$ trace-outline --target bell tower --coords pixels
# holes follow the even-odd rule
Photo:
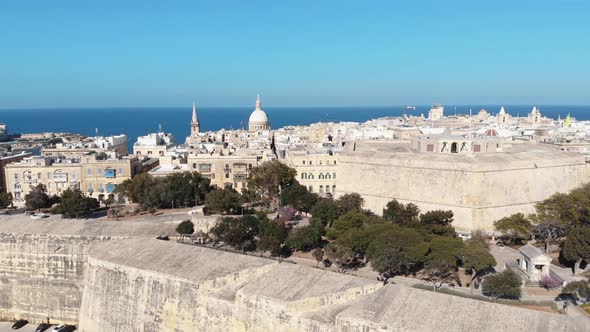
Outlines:
[[[199,132],[200,134],[200,124],[198,120],[195,101],[194,103],[193,101],[192,115],[191,126],[191,136],[196,136]]]

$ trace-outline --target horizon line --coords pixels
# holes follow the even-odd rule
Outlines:
[[[442,104],[433,103],[429,104],[414,104],[380,105],[331,105],[315,106],[311,105],[303,106],[266,106],[265,109],[280,108],[289,109],[300,108],[385,108],[389,107],[394,108],[403,108],[407,106],[418,107],[430,107],[434,105],[441,105],[446,108],[448,107],[489,106],[525,106],[552,107],[556,106],[565,107],[590,107],[590,104],[567,104],[549,103],[545,104],[523,103],[514,103],[502,104],[486,103],[478,104],[472,103]],[[169,108],[184,108],[191,109],[192,105],[183,106],[164,105],[160,106],[51,106],[29,107],[0,107],[0,111],[23,110],[77,110],[116,109],[146,109]],[[236,108],[250,108],[255,106],[197,106],[197,109]]]

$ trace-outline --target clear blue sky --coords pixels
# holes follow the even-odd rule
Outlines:
[[[251,106],[258,92],[267,106],[384,105],[445,103],[450,104],[472,103],[590,104],[590,1],[580,0],[559,1],[555,0],[433,1],[408,0],[400,1],[303,1],[160,1],[0,0],[0,107],[99,106],[177,106],[189,104],[195,98],[201,106]]]

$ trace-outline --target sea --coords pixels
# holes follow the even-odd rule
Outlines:
[[[96,135],[112,135],[124,133],[128,136],[130,147],[138,137],[162,129],[173,134],[179,143],[183,143],[185,138],[189,134],[192,106],[183,107],[121,107],[99,108],[50,108],[28,109],[0,109],[0,122],[7,125],[10,134],[48,132],[71,132],[89,136]],[[374,118],[400,116],[404,114],[419,116],[421,113],[427,116],[430,105],[417,105],[415,110],[409,110],[401,106],[335,107],[264,107],[273,129],[290,125],[307,125],[318,122],[363,122]],[[197,110],[202,132],[223,129],[232,129],[247,128],[248,117],[253,110],[253,107],[204,107]],[[537,105],[543,115],[552,118],[564,118],[569,114],[578,120],[590,120],[590,106]],[[462,114],[469,114],[471,109],[474,115],[482,108],[493,114],[499,113],[501,105],[463,105],[453,106],[445,105],[445,115]],[[534,105],[504,105],[505,111],[515,116],[526,116],[532,109]]]

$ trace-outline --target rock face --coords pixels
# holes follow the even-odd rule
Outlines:
[[[23,317],[31,321],[44,321],[49,317],[52,321],[77,322],[81,303],[84,274],[89,249],[96,243],[129,237],[151,238],[161,234],[174,234],[174,225],[138,222],[118,223],[110,223],[94,221],[40,220],[2,220],[0,224],[0,320],[11,320]]]

